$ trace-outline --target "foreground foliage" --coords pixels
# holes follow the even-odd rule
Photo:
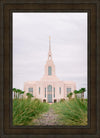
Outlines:
[[[60,123],[61,121],[63,125],[67,125],[71,126],[75,125],[73,126],[77,125],[75,126],[86,126],[87,124],[87,100],[84,100],[84,103],[83,100],[76,98],[74,99],[72,99],[68,101],[65,101],[57,103],[50,105],[53,107],[57,114],[59,114],[60,119]]]
[[[40,102],[38,99],[33,100],[27,99],[13,99],[13,125],[28,125],[29,122],[35,117],[44,112],[48,111],[49,107],[49,104]]]

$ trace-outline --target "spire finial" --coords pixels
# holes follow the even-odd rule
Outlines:
[[[51,37],[49,35],[49,48],[48,59],[52,59],[51,48]]]

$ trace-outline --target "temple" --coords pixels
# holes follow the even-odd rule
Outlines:
[[[42,102],[46,102],[51,103],[58,102],[62,99],[67,99],[67,94],[74,91],[76,88],[76,83],[71,81],[60,81],[60,80],[56,75],[55,70],[55,66],[52,58],[51,45],[51,39],[49,36],[49,48],[48,57],[47,61],[45,65],[45,69],[43,77],[39,80],[41,81],[37,81],[25,82],[24,84],[24,88],[25,94],[24,92],[24,97],[27,98],[26,93],[30,93],[34,96],[33,99],[36,98],[40,99]],[[75,95],[73,94],[72,98],[74,98]]]

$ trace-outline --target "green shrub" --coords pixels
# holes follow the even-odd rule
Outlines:
[[[74,99],[67,101],[57,103],[52,105],[56,112],[57,113],[58,113],[60,118],[60,122],[62,122],[62,124],[71,126],[74,125],[83,126],[87,125],[87,103],[86,99],[83,103],[83,100],[75,98],[76,99]]]
[[[60,102],[64,102],[65,100],[63,97],[60,101]]]
[[[49,104],[40,102],[40,100],[36,99],[35,100],[23,99],[14,99],[13,102],[13,125],[28,125],[29,121],[30,121],[35,117],[42,113],[43,112],[44,112],[48,111],[49,107]]]

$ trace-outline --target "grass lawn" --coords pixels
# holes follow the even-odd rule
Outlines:
[[[59,114],[60,120],[59,120],[63,125],[67,125],[71,126],[75,125],[73,126],[81,126],[79,125],[84,126],[88,125],[87,124],[87,100],[84,100],[84,102],[80,99],[74,98],[76,99],[72,99],[68,101],[58,102],[60,103],[55,103],[51,105],[53,109],[54,109],[57,114]]]

